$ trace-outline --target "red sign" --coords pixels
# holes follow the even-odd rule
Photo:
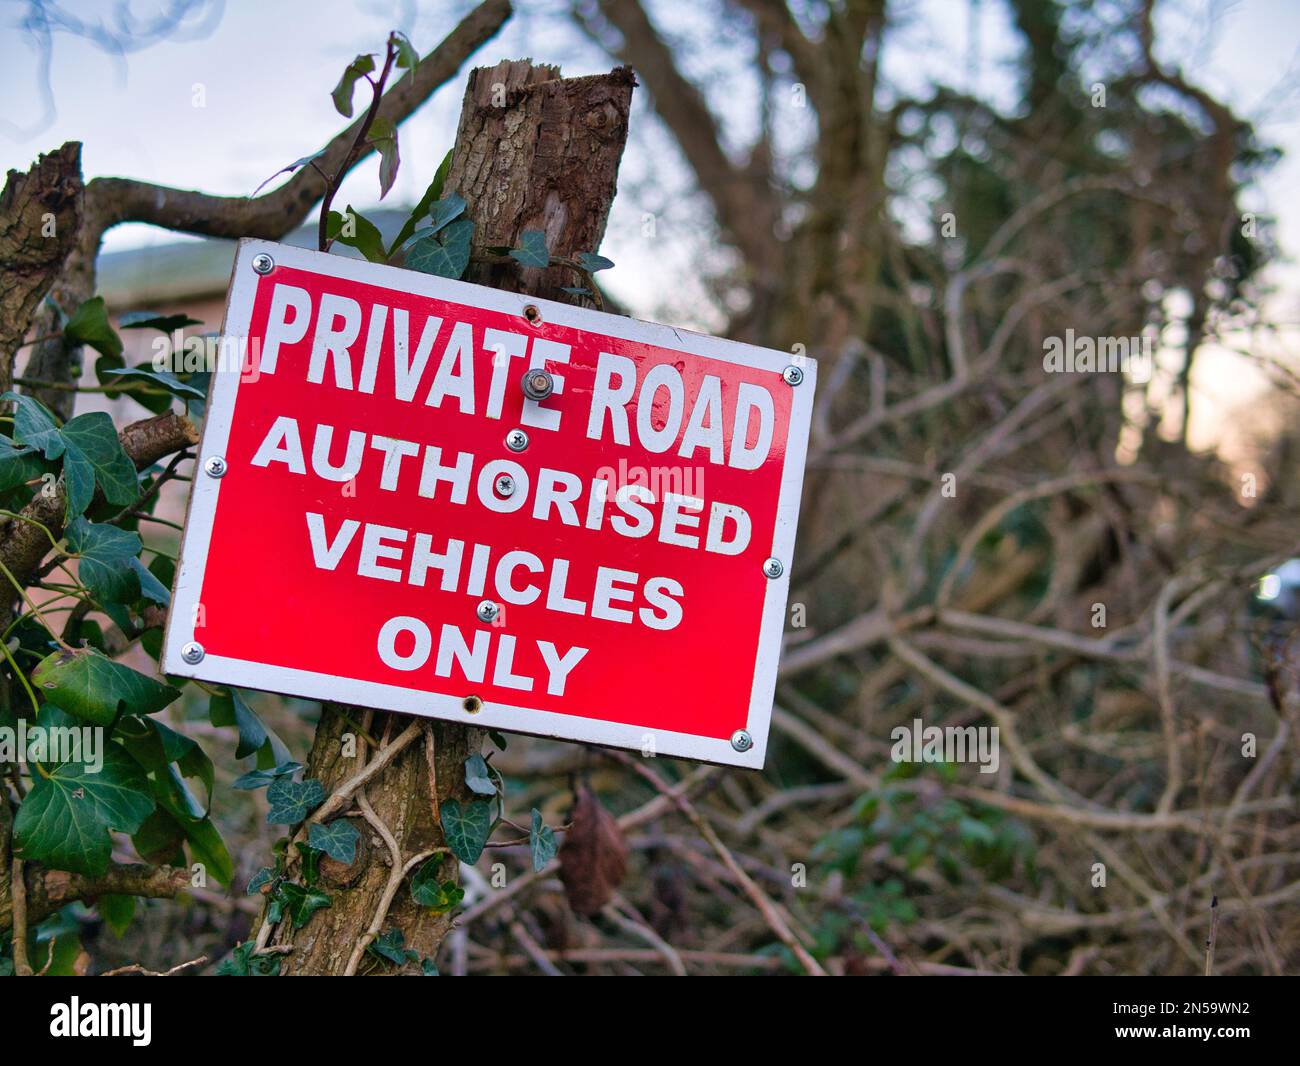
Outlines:
[[[168,627],[164,666],[168,674],[460,721],[469,724],[753,767],[763,763],[783,624],[815,376],[812,361],[680,330],[421,274],[264,242],[244,241],[238,253]]]

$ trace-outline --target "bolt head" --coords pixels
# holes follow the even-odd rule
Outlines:
[[[490,600],[483,600],[478,605],[476,611],[477,617],[482,621],[486,623],[491,623],[496,620],[500,613],[500,608],[498,604]]]
[[[529,436],[525,430],[517,428],[511,430],[506,436],[505,441],[507,448],[515,452],[522,452],[529,446]]]
[[[543,400],[550,396],[554,390],[554,379],[550,372],[540,368],[534,368],[526,371],[522,379],[522,389],[526,398],[535,402]]]
[[[497,477],[494,483],[495,490],[500,496],[507,497],[513,495],[516,487],[514,479],[509,474],[502,474]]]
[[[202,645],[196,642],[189,642],[182,647],[181,654],[182,660],[191,665],[199,663],[205,657],[205,650]]]
[[[221,478],[227,471],[228,467],[226,462],[222,456],[216,455],[208,457],[204,463],[204,470],[210,477],[217,478]]]
[[[734,749],[739,752],[743,752],[747,751],[753,747],[753,740],[750,734],[745,730],[741,729],[734,732],[731,738],[731,744]]]
[[[783,574],[784,570],[783,565],[779,559],[773,557],[766,560],[763,565],[763,571],[766,576],[771,579],[779,578]]]
[[[264,253],[259,253],[252,258],[252,266],[255,272],[260,275],[265,275],[270,273],[274,269],[275,263],[271,256]]]
[[[799,366],[789,365],[782,372],[782,376],[784,381],[791,386],[797,386],[804,380],[804,372]]]

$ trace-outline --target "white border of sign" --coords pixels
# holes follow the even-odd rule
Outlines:
[[[226,451],[240,378],[239,370],[220,365],[213,376],[162,655],[164,673],[282,694],[390,710],[493,729],[641,751],[651,736],[656,754],[757,769],[763,765],[768,740],[816,380],[815,360],[800,360],[804,380],[793,389],[791,416],[771,554],[785,564],[782,576],[767,582],[747,725],[754,746],[738,753],[729,741],[489,702],[471,716],[463,707],[463,698],[208,654],[195,665],[181,659],[181,647],[196,639],[194,625],[222,479],[204,475],[203,461]],[[222,336],[247,337],[258,277],[251,264],[256,254],[268,254],[276,264],[519,316],[529,304],[539,308],[543,321],[779,373],[792,362],[785,353],[679,329],[411,271],[259,240],[244,239],[237,250]]]

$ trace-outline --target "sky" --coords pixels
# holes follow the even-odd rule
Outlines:
[[[247,195],[284,164],[319,149],[342,126],[327,94],[354,53],[379,49],[389,28],[401,28],[424,53],[473,5],[465,0],[226,0],[204,25],[120,57],[66,33],[54,38],[45,100],[38,52],[17,28],[28,0],[0,0],[0,149],[0,167],[27,169],[37,154],[70,139],[81,139],[86,176],[119,175],[228,195]],[[1158,54],[1225,99],[1240,113],[1258,120],[1263,137],[1288,153],[1250,199],[1249,206],[1275,214],[1285,261],[1273,268],[1273,315],[1287,323],[1300,323],[1300,200],[1293,191],[1300,185],[1300,0],[1161,0],[1157,8]],[[692,243],[671,241],[671,226],[697,223],[685,170],[640,92],[620,187],[603,252],[619,265],[601,279],[634,312],[651,318],[669,312],[683,325],[715,329],[721,320],[692,279]],[[999,97],[1008,87],[1008,62],[1017,44],[998,0],[895,0],[897,22],[884,55],[886,75],[913,93],[937,79]],[[610,61],[565,18],[564,0],[516,0],[516,17],[474,60],[475,65],[523,55],[560,63],[569,76],[609,69]],[[401,130],[403,165],[385,204],[416,201],[453,139],[464,75],[444,86]],[[698,7],[718,0],[650,0],[660,27],[690,42],[704,24]],[[738,92],[710,94],[731,141],[743,145],[753,118],[752,99],[741,85]],[[378,203],[374,160],[350,175],[337,199],[363,210]],[[727,64],[733,43],[724,39],[690,47],[688,72],[706,77]],[[129,225],[109,233],[108,250],[177,240],[176,234]],[[1259,377],[1221,369],[1201,387],[1249,396]],[[111,16],[119,0],[65,0],[62,6],[88,22]],[[640,235],[643,210],[663,211],[670,239],[650,246]],[[143,21],[165,5],[165,0],[130,0],[129,9]]]

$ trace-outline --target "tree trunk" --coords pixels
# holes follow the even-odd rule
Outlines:
[[[471,72],[444,195],[459,192],[475,225],[469,281],[567,301],[560,288],[577,284],[570,268],[522,269],[511,260],[492,262],[483,252],[491,246],[518,246],[523,231],[542,230],[551,255],[569,257],[599,248],[615,190],[618,167],[627,136],[633,76],[625,67],[604,75],[563,80],[557,68],[509,61]],[[448,798],[467,799],[463,761],[480,748],[482,731],[457,724],[326,706],[304,775],[321,781],[328,795],[376,756],[357,733],[357,723],[383,747],[405,735],[407,746],[358,793],[389,831],[403,865],[422,852],[445,845],[436,811]],[[374,825],[354,809],[348,814],[362,834],[356,861],[345,869],[324,861],[321,879],[333,902],[296,931],[287,920],[271,935],[265,929],[258,940],[292,948],[283,958],[282,973],[293,975],[416,972],[417,966],[355,964],[359,946],[368,946],[375,932],[400,929],[406,949],[432,959],[451,924],[450,915],[435,915],[411,900],[405,879],[376,929],[376,916],[394,879],[392,848]],[[458,863],[445,858],[439,879],[458,880]],[[412,740],[406,731],[416,722],[422,734]],[[431,796],[431,761],[438,797]],[[355,755],[344,741],[355,736]]]

